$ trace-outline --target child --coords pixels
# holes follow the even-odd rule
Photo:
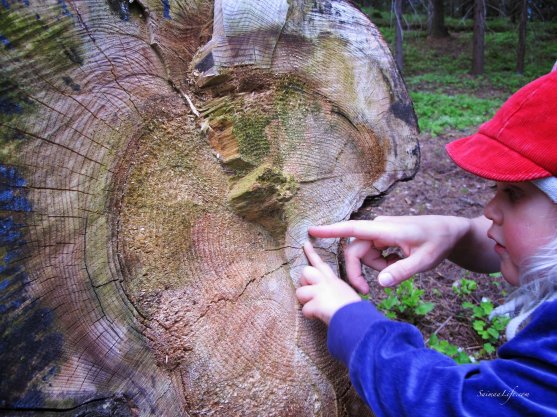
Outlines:
[[[377,416],[557,416],[557,261],[557,71],[529,83],[512,96],[490,121],[481,126],[478,133],[446,145],[449,155],[458,166],[474,174],[497,182],[496,194],[484,209],[484,216],[473,219],[444,216],[378,217],[373,221],[352,221],[310,228],[309,235],[322,238],[354,237],[345,252],[347,275],[353,286],[363,293],[370,291],[361,274],[361,262],[379,271],[378,281],[385,286],[397,284],[415,273],[432,268],[446,258],[472,270],[487,272],[501,271],[506,280],[520,288],[498,312],[515,314],[506,331],[509,341],[499,348],[497,359],[459,366],[452,359],[424,346],[423,338],[414,326],[385,318],[371,303],[363,301],[349,285],[337,278],[329,266],[323,262],[309,243],[304,246],[310,265],[304,269],[296,293],[305,316],[320,319],[329,325],[328,346],[331,354],[347,366],[355,388]],[[382,257],[382,251],[390,247],[399,247],[406,257]]]

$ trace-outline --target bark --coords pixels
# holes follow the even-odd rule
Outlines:
[[[0,8],[3,47],[0,53],[0,255],[0,414],[44,415],[193,416],[330,416],[369,415],[351,387],[346,371],[327,355],[325,327],[303,318],[294,293],[305,259],[301,248],[309,226],[347,219],[368,196],[385,193],[394,182],[411,177],[417,166],[416,120],[404,85],[379,31],[348,1],[290,1],[184,0],[172,2],[154,0],[62,1],[3,3]],[[338,241],[315,242],[325,259],[337,267]]]
[[[449,36],[449,33],[445,25],[444,20],[444,0],[430,0],[430,7],[431,13],[430,22],[429,35],[434,38],[444,38]]]
[[[522,0],[521,9],[521,14],[519,26],[519,32],[517,48],[517,59],[516,72],[519,74],[524,74],[525,65],[526,43],[526,37],[528,14],[528,0]]]
[[[485,0],[475,0],[474,7],[474,26],[473,39],[472,64],[471,75],[480,75],[484,73],[485,49],[485,19],[486,7]]]

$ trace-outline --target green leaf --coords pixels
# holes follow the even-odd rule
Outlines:
[[[452,357],[456,356],[459,352],[458,347],[449,343],[445,341],[446,342],[446,346],[444,346],[445,353],[450,356]]]
[[[496,350],[494,346],[490,343],[485,343],[483,346],[483,347],[487,354],[491,354],[495,352]]]
[[[399,303],[399,300],[395,297],[397,296],[389,296],[381,302],[381,306],[386,309],[389,310],[390,310]]]
[[[394,312],[388,311],[386,313],[385,311],[385,316],[389,318],[394,320],[395,318],[396,320],[396,314]]]
[[[466,364],[471,363],[471,361],[469,355],[465,353],[467,352],[461,351],[456,355],[455,360],[458,364]]]
[[[487,329],[487,332],[496,340],[498,340],[500,336],[499,332],[495,329],[491,327]]]
[[[482,318],[485,316],[484,311],[480,306],[474,306],[473,309],[473,316],[477,318]]]
[[[477,331],[483,331],[485,326],[485,322],[484,322],[480,320],[474,320],[473,323],[473,329]]]
[[[434,303],[428,302],[426,303],[422,303],[415,308],[415,313],[419,315],[425,315],[432,311],[435,306]]]
[[[493,304],[489,301],[482,301],[480,305],[483,311],[485,316],[488,316],[493,310]]]

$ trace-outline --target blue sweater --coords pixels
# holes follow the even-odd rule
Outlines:
[[[483,416],[557,416],[557,300],[542,304],[533,314],[531,322],[511,340],[499,348],[497,359],[459,366],[450,358],[436,351],[425,347],[422,335],[414,326],[387,319],[368,302],[363,301],[347,305],[338,311],[331,320],[328,335],[328,347],[332,355],[343,362],[349,369],[351,380],[357,391],[378,417],[431,416]]]

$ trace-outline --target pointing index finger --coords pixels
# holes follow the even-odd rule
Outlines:
[[[400,234],[400,227],[393,227],[383,222],[379,222],[362,220],[356,221],[347,221],[321,226],[311,226],[308,231],[311,236],[322,238],[337,238],[354,237],[359,239],[368,240],[385,239],[394,243]]]
[[[315,267],[317,267],[324,263],[320,257],[316,252],[311,242],[308,241],[304,243],[304,251],[308,259],[310,264]]]
[[[336,275],[329,265],[329,264],[322,260],[315,250],[311,243],[308,240],[304,245],[304,250],[309,261],[311,265],[312,265],[323,274],[323,276],[331,278],[337,278]]]
[[[354,226],[351,222],[347,221],[348,222],[341,222],[328,225],[316,226],[310,227],[308,231],[311,236],[323,238],[340,237],[350,237],[354,236]]]

